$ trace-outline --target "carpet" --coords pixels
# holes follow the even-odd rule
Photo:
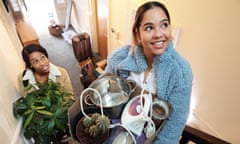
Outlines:
[[[78,66],[78,62],[74,54],[72,45],[70,44],[61,37],[57,37],[50,34],[48,30],[48,29],[47,25],[45,28],[40,28],[36,29],[37,32],[39,36],[39,40],[41,45],[46,48],[49,55],[49,60],[54,64],[58,66],[64,67],[67,70],[70,77],[73,88],[74,94],[78,97],[83,89],[82,83],[80,81],[80,71]]]

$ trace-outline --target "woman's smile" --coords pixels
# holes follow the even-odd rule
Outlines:
[[[161,49],[164,48],[165,42],[166,41],[155,41],[150,43],[153,47],[157,49]]]

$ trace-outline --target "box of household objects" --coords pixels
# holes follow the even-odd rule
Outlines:
[[[151,144],[155,139],[155,138],[161,130],[165,124],[172,111],[172,105],[169,103],[165,101],[155,97],[155,96],[150,94],[146,91],[142,91],[142,89],[136,86],[131,94],[128,101],[125,105],[122,112],[121,117],[118,119],[111,119],[112,125],[116,125],[112,127],[111,128],[111,132],[109,137],[106,141],[105,143],[107,144],[116,143],[117,139],[119,140],[120,135],[124,132],[128,133],[128,134],[124,136],[126,140],[127,135],[128,135],[128,138],[132,139],[132,143],[137,143],[141,142],[142,144],[143,140],[145,144]],[[70,107],[68,111],[69,127],[71,136],[74,140],[79,141],[77,140],[76,131],[76,120],[78,116],[78,115],[81,111],[80,102],[80,97],[79,97],[74,104]],[[149,105],[147,106],[151,107],[147,110],[147,115],[151,118],[149,119],[144,121],[143,125],[141,125],[145,127],[142,130],[140,129],[140,135],[137,135],[138,131],[135,130],[139,128],[140,123],[143,118],[139,116],[143,114],[141,112],[137,113],[136,111],[141,110],[139,107],[140,102],[138,101],[142,99],[142,102],[143,106]],[[146,133],[148,124],[154,124],[155,129],[154,130],[152,134]],[[150,98],[151,102],[147,104],[147,100],[149,95],[153,96]],[[83,104],[84,108],[87,107],[85,104]],[[126,123],[126,121],[130,122],[131,123]],[[140,97],[141,93],[143,97],[142,97]],[[143,94],[147,94],[144,97]],[[137,120],[137,117],[141,119]],[[148,123],[150,121],[153,123]]]

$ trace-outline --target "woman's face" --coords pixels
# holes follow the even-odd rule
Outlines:
[[[171,40],[171,29],[169,21],[166,15],[162,9],[157,7],[155,7],[145,12],[147,13],[144,14],[144,15],[138,31],[138,37],[144,50],[144,54],[147,56],[154,55],[152,56],[161,55],[165,51],[167,47]]]
[[[32,52],[29,56],[29,61],[30,59],[31,66],[35,71],[37,73],[41,74],[45,74],[49,73],[49,61],[48,59],[43,53],[39,52]]]

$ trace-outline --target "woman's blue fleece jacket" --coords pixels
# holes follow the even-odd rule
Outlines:
[[[193,77],[190,65],[176,50],[173,46],[173,43],[171,42],[163,54],[155,57],[153,63],[152,67],[156,70],[157,86],[157,97],[162,99],[168,102],[173,105],[173,110],[170,116],[165,125],[155,139],[154,143],[159,144],[177,144],[184,128],[189,114],[190,103],[190,99],[192,87],[192,83]],[[130,72],[144,72],[147,68],[147,62],[144,55],[142,47],[133,46],[129,45],[126,45],[117,49],[108,57],[107,66],[104,72],[109,72],[117,74],[119,76],[126,78],[129,76]]]

